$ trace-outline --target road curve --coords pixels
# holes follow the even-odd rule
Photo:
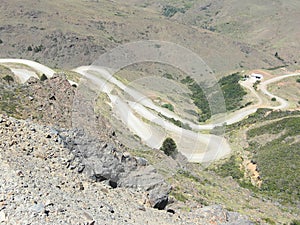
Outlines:
[[[154,104],[151,99],[138,92],[130,87],[128,87],[113,77],[108,71],[103,68],[98,68],[94,66],[89,67],[81,67],[74,69],[74,71],[89,79],[93,84],[98,86],[99,90],[106,93],[110,99],[115,114],[132,132],[140,137],[144,143],[153,148],[159,148],[164,140],[167,136],[172,137],[175,141],[179,150],[183,154],[192,162],[210,162],[214,160],[219,159],[229,154],[231,150],[229,145],[225,139],[216,135],[206,134],[202,134],[194,131],[183,129],[164,119],[157,115],[157,111],[169,117],[173,117],[173,115],[167,110]],[[130,101],[111,94],[111,91],[115,88],[119,88],[131,96],[134,101]],[[147,119],[148,123],[141,119],[142,118]],[[164,130],[157,129],[157,125]],[[182,119],[175,114],[176,116],[180,119]]]
[[[247,88],[258,98],[259,102],[255,105],[250,106],[232,113],[225,121],[218,123],[214,123],[202,125],[196,124],[184,119],[172,112],[153,103],[152,100],[132,88],[127,86],[116,79],[106,69],[93,66],[82,66],[73,70],[88,79],[98,86],[99,90],[106,93],[110,99],[115,113],[132,132],[136,134],[149,146],[155,148],[159,147],[166,136],[170,136],[175,139],[179,149],[191,162],[210,162],[221,158],[229,154],[231,150],[229,145],[224,138],[214,135],[197,133],[197,131],[206,130],[210,130],[225,123],[232,124],[240,121],[257,110],[261,106],[262,102],[261,98],[254,89],[248,86]],[[23,59],[0,59],[0,64],[11,63],[18,63],[26,65],[41,73],[44,73],[47,77],[52,77],[55,71],[39,63]],[[263,82],[259,86],[261,92],[271,98],[275,97],[280,104],[279,106],[268,108],[277,109],[282,109],[288,106],[287,101],[279,97],[274,95],[267,91],[267,85],[288,77],[300,75],[297,73],[276,77]],[[188,124],[194,130],[187,130],[179,127],[170,122],[163,119],[157,115],[158,112],[168,117],[176,119]],[[132,97],[135,101],[129,101],[118,96],[111,94],[111,91],[116,87],[124,91]],[[152,123],[164,128],[165,134],[150,124]],[[152,122],[147,124],[142,118]]]
[[[39,72],[44,74],[48,77],[52,77],[54,75],[55,71],[48,67],[36,62],[30,60],[22,59],[0,59],[0,64],[10,63],[14,63],[23,64],[28,66],[34,69]]]
[[[278,77],[272,78],[263,82],[258,86],[259,88],[263,93],[271,98],[275,98],[277,102],[281,103],[280,104],[279,106],[269,107],[269,108],[277,110],[286,108],[290,104],[286,100],[278,96],[276,96],[270,93],[267,89],[267,85],[271,84],[272,83],[277,82],[283,79],[290,77],[299,76],[300,74],[300,73],[292,73],[294,74],[289,74],[280,76]]]

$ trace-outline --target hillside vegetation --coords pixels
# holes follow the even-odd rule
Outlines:
[[[249,146],[248,150],[253,154],[253,159],[257,164],[260,171],[262,182],[261,190],[269,195],[279,198],[288,203],[300,203],[300,182],[299,178],[300,170],[300,117],[293,117],[291,118],[286,118],[252,129],[247,132],[247,136],[249,141]],[[264,144],[261,143],[260,138],[264,138],[267,134],[276,135],[276,138],[271,138]]]
[[[246,96],[246,92],[239,83],[241,76],[239,73],[234,73],[230,75],[222,77],[218,82],[218,84],[222,91],[224,98],[227,110],[236,110],[244,106],[241,103],[245,94]],[[199,122],[203,122],[210,118],[211,118],[211,113],[210,106],[208,101],[203,90],[202,91],[201,85],[196,82],[189,76],[181,80],[181,82],[187,85],[191,92],[192,92],[191,97],[195,104],[201,112],[199,115]],[[210,87],[211,91],[218,90],[218,87]]]

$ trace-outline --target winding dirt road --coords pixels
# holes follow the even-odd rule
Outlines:
[[[222,158],[230,153],[231,150],[229,145],[223,137],[209,134],[204,134],[197,132],[203,130],[210,130],[225,123],[232,124],[242,120],[249,115],[255,112],[262,104],[262,100],[258,93],[254,90],[252,86],[241,83],[244,87],[249,89],[253,95],[257,96],[258,102],[256,105],[252,105],[237,111],[230,114],[225,121],[210,124],[200,125],[184,119],[172,112],[153,103],[151,99],[130,87],[127,86],[113,77],[107,69],[94,66],[82,66],[73,70],[89,80],[102,92],[106,93],[110,99],[114,114],[135,134],[139,136],[144,143],[153,148],[159,148],[166,136],[171,136],[176,142],[179,150],[192,162],[210,162]],[[55,71],[41,64],[29,60],[19,59],[0,59],[0,64],[6,64],[9,68],[11,63],[24,64],[49,77],[53,76]],[[287,77],[296,76],[300,75],[295,73],[276,77],[263,82],[258,86],[262,93],[271,98],[275,97],[281,105],[274,107],[270,106],[269,108],[276,109],[282,109],[288,107],[288,102],[280,97],[274,95],[267,91],[267,85],[278,81]],[[176,119],[188,124],[192,130],[187,130],[179,127],[157,115],[159,112],[167,117]],[[119,89],[128,94],[132,100],[125,99],[120,96],[113,95],[112,92],[115,88]],[[15,68],[11,68],[13,73],[18,74],[19,77],[23,75],[27,78],[32,75],[32,71],[24,70],[18,73]]]

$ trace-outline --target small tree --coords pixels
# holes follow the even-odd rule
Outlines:
[[[4,80],[9,83],[12,82],[14,82],[14,80],[12,76],[8,75],[6,75],[6,76],[2,78]]]
[[[178,152],[176,143],[175,142],[173,139],[168,137],[168,138],[165,139],[163,143],[161,148],[159,149],[161,150],[168,156],[172,156],[170,157],[175,158]]]
[[[48,79],[46,75],[44,74],[42,74],[42,76],[40,78],[41,81],[44,81]]]

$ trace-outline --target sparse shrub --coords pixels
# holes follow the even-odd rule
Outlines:
[[[179,10],[175,7],[171,6],[165,6],[163,9],[163,15],[167,17],[171,17],[175,15],[178,11]]]
[[[188,199],[186,196],[179,192],[173,192],[172,194],[176,200],[183,202],[186,202]]]
[[[40,78],[41,81],[44,81],[48,79],[48,77],[44,74],[42,74],[42,76]]]
[[[248,101],[245,105],[245,107],[246,107],[252,104],[251,100],[249,103]]]
[[[277,51],[274,56],[279,60],[282,61],[284,61],[279,55]]]
[[[4,43],[3,42],[0,38],[0,44]]]
[[[38,45],[40,46],[35,46],[33,50],[34,50],[35,53],[37,53],[43,50],[44,49],[43,45]]]
[[[266,221],[265,222],[269,223],[267,224],[275,225],[276,224],[275,221],[271,220],[273,219],[268,218],[264,218],[262,219]]]
[[[300,225],[300,220],[294,220],[289,224],[292,225]]]
[[[175,142],[172,138],[169,137],[165,139],[163,143],[161,148],[159,149],[161,150],[168,156],[172,156],[170,157],[175,158],[178,152],[176,143]]]
[[[170,111],[174,112],[174,106],[172,104],[168,103],[164,104],[163,103],[162,107],[165,108],[169,109]]]
[[[170,79],[174,79],[172,75],[168,73],[166,73],[162,76],[165,78]]]
[[[259,80],[258,80],[254,83],[253,87],[256,91],[257,89],[258,84],[259,85],[261,81]]]
[[[27,50],[30,51],[32,51],[33,50],[31,46],[28,46]]]
[[[239,73],[234,73],[230,75],[222,78],[221,78],[216,85],[219,85],[223,93],[226,105],[226,110],[232,110],[237,109],[241,107],[241,101],[243,100],[243,96],[247,94],[246,93],[239,83],[239,82],[242,77]],[[191,97],[193,101],[197,108],[201,110],[201,113],[199,113],[198,118],[199,122],[204,122],[211,118],[211,111],[209,103],[206,95],[210,94],[211,90],[217,90],[219,86],[214,86],[206,89],[209,93],[205,93],[201,85],[197,83],[194,79],[188,76],[180,81],[181,83],[186,84],[190,91],[192,92]]]
[[[244,174],[243,173],[240,169],[240,163],[237,157],[233,155],[226,161],[226,162],[221,165],[216,169],[215,170],[216,173],[223,177],[231,176],[233,178],[238,180],[239,179],[243,178]]]
[[[12,82],[14,82],[14,80],[12,76],[8,75],[7,75],[3,77],[3,81],[4,80],[9,83]]]
[[[163,15],[170,18],[170,17],[174,16],[177,12],[185,13],[186,9],[182,8],[178,8],[173,6],[167,5],[168,6],[164,6],[163,9]]]

